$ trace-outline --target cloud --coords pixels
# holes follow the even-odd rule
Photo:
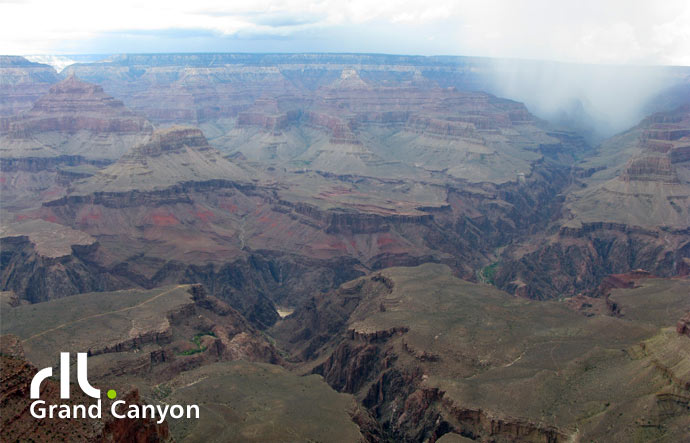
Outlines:
[[[261,12],[249,12],[241,13],[236,11],[220,10],[196,10],[193,14],[217,18],[232,17],[237,19],[241,19],[259,25],[264,25],[274,27],[294,27],[298,26],[316,24],[323,20],[323,17],[319,16],[288,12],[273,12],[269,13]]]
[[[173,28],[166,29],[126,29],[109,31],[101,33],[101,37],[107,38],[118,37],[154,37],[163,39],[170,38],[174,39],[187,38],[214,38],[218,36],[217,32],[211,30],[205,29]]]
[[[349,0],[256,0],[252,2],[219,0],[164,0],[101,2],[89,0],[35,0],[16,2],[0,1],[0,53],[14,54],[33,53],[64,53],[83,50],[127,52],[144,50],[158,52],[179,42],[182,30],[189,30],[192,40],[184,45],[191,51],[205,51],[207,46],[232,48],[228,38],[261,38],[266,45],[257,49],[272,53],[271,38],[280,48],[285,40],[293,39],[292,53],[324,50],[324,43],[331,42],[331,52],[343,47],[358,52],[416,53],[425,55],[448,54],[559,60],[583,63],[640,64],[690,64],[690,3],[685,0],[666,0],[662,2],[647,0],[583,0],[576,2],[485,0]],[[137,50],[130,39],[137,35],[149,36],[147,45]],[[155,42],[160,48],[146,46]]]
[[[259,25],[263,25],[273,27],[293,27],[307,25],[317,24],[321,19],[314,17],[299,16],[287,14],[262,14],[253,22]]]

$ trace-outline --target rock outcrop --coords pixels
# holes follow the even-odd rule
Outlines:
[[[654,181],[664,183],[680,183],[676,172],[672,165],[671,159],[667,156],[650,156],[634,158],[629,161],[619,179],[627,182],[636,181]]]
[[[199,129],[188,127],[172,127],[154,132],[146,142],[134,147],[113,164],[105,168],[83,183],[76,184],[74,193],[145,191],[167,188],[178,183],[191,182],[202,182],[214,180],[222,180],[248,183],[250,179],[249,174],[225,158],[214,148],[209,145],[203,134]]]
[[[680,335],[685,335],[689,337],[690,337],[690,313],[686,313],[685,315],[678,320],[676,327],[676,332]]]
[[[56,418],[39,420],[32,417],[29,412],[29,390],[32,379],[39,370],[24,359],[18,337],[10,335],[1,335],[0,340],[0,362],[1,370],[0,407],[3,438],[12,441],[37,441],[41,440],[50,441],[58,440],[73,441],[132,441],[165,442],[173,441],[170,435],[167,422],[159,424],[152,418],[133,419],[116,419],[110,415],[110,400],[105,399],[102,408],[104,416],[100,419],[81,418],[63,419]],[[76,389],[72,390],[69,400],[60,399],[58,381],[48,380],[42,383],[41,397],[46,403],[75,405],[80,404],[90,405],[93,400]],[[119,394],[128,404],[141,404],[137,390]]]

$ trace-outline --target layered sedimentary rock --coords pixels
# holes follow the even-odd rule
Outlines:
[[[249,251],[271,251],[279,267],[299,256],[325,260],[324,267],[350,260],[353,265],[344,275],[392,265],[437,261],[452,265],[461,276],[472,277],[478,269],[496,259],[495,251],[522,235],[534,233],[546,225],[563,203],[556,197],[574,177],[592,184],[584,190],[572,192],[565,203],[568,221],[555,228],[564,242],[546,243],[539,254],[549,263],[545,270],[565,273],[547,285],[526,274],[535,272],[533,248],[510,247],[494,280],[503,288],[537,299],[594,287],[607,274],[639,267],[668,276],[668,263],[684,263],[682,240],[684,212],[685,153],[683,116],[653,117],[637,133],[624,135],[611,142],[622,149],[603,147],[599,158],[615,157],[615,167],[604,168],[591,159],[571,176],[569,167],[575,157],[587,153],[586,145],[574,135],[552,129],[529,114],[524,105],[483,93],[458,91],[430,75],[420,60],[406,58],[395,79],[364,57],[357,63],[331,65],[311,82],[282,61],[270,70],[249,56],[241,68],[231,56],[227,66],[211,65],[228,57],[168,55],[151,58],[126,57],[102,64],[74,66],[73,72],[120,87],[123,94],[136,84],[144,91],[194,85],[186,109],[194,108],[204,87],[210,96],[223,96],[210,84],[245,94],[237,109],[202,118],[202,111],[188,121],[201,122],[213,145],[233,158],[226,160],[190,129],[173,129],[139,146],[114,165],[67,189],[56,189],[57,197],[69,192],[69,197],[55,200],[26,216],[62,223],[98,239],[102,254],[96,264],[109,270],[132,261],[120,247],[134,237],[147,243],[132,248],[146,256],[146,271],[131,279],[143,283],[160,271],[169,276],[195,262],[213,262],[213,276],[227,263],[244,259]],[[640,221],[600,220],[591,212],[608,205],[612,214],[626,213],[618,206],[633,207]],[[659,236],[644,225],[658,226],[647,217],[663,218],[671,230]],[[659,187],[667,203],[660,205],[645,196],[649,186]],[[575,261],[587,263],[580,279],[569,277]],[[589,246],[574,250],[564,244],[586,237]],[[188,71],[181,77],[178,63],[190,61]],[[595,231],[606,231],[601,240],[592,240]],[[213,80],[219,72],[228,77]],[[318,58],[307,62],[318,66]]]
[[[684,434],[688,419],[683,406],[688,396],[687,373],[683,355],[690,345],[686,337],[677,335],[674,328],[677,313],[687,307],[688,280],[638,278],[635,289],[613,289],[611,301],[619,306],[618,318],[606,312],[587,317],[569,309],[564,303],[525,301],[487,286],[456,280],[445,267],[429,264],[413,268],[390,268],[347,283],[331,293],[316,295],[269,331],[299,359],[302,371],[321,374],[333,388],[353,394],[375,416],[390,439],[415,441],[434,440],[450,432],[483,441],[569,441],[576,438],[633,440],[648,435],[650,425],[656,438],[672,440]]]
[[[72,72],[108,84],[108,90],[124,93],[136,84],[145,103],[166,103],[145,95],[156,88],[195,87],[191,100],[199,105],[203,87],[211,97],[225,97],[217,88],[232,88],[246,97],[233,103],[247,103],[236,110],[202,118],[203,111],[189,121],[203,121],[213,144],[239,161],[220,158],[193,130],[172,130],[161,139],[146,142],[103,171],[92,171],[85,181],[56,190],[56,196],[71,194],[25,216],[60,222],[97,238],[104,258],[98,265],[108,269],[131,260],[117,244],[133,236],[150,244],[133,247],[154,260],[171,259],[169,266],[178,269],[198,260],[229,263],[257,249],[338,262],[349,260],[356,264],[344,274],[391,265],[441,261],[453,265],[461,275],[471,276],[493,249],[524,230],[534,230],[555,207],[551,200],[567,182],[568,165],[575,154],[587,149],[583,142],[570,134],[553,131],[530,115],[523,105],[486,94],[462,92],[430,79],[424,59],[395,57],[395,63],[406,64],[394,70],[377,65],[376,57],[354,57],[357,63],[333,64],[326,60],[327,69],[317,75],[322,58],[303,56],[298,61],[313,65],[314,72],[278,60],[279,67],[267,69],[250,56],[242,68],[233,59],[224,66],[209,66],[228,57],[173,56],[127,57],[103,64],[74,66]],[[150,267],[136,280],[146,281],[161,268]],[[256,169],[246,168],[245,160],[262,162]],[[184,61],[190,65],[182,77],[178,64]],[[245,187],[247,174],[258,181]],[[197,244],[189,240],[193,228]],[[195,107],[181,100],[187,110]]]
[[[573,72],[573,67],[551,62],[524,61],[469,57],[432,57],[374,54],[225,54],[219,53],[179,54],[131,54],[114,56],[96,63],[78,63],[68,67],[66,71],[100,84],[131,107],[146,114],[151,120],[184,123],[196,123],[234,117],[259,97],[314,90],[340,80],[345,88],[348,81],[359,85],[357,78],[368,84],[391,86],[407,83],[425,87],[431,86],[452,87],[468,91],[484,91],[503,96],[511,92],[532,109],[544,108],[542,96],[554,92],[544,89],[544,73],[557,82],[559,72]],[[647,68],[643,71],[669,87],[647,104],[650,113],[678,106],[688,96],[687,67]],[[549,116],[574,129],[592,130],[603,127],[596,117],[588,114],[588,106],[576,101],[563,100],[564,104]],[[620,68],[597,66],[583,71],[594,73],[600,78],[636,77],[639,73],[638,67]],[[354,70],[357,76],[347,76]]]
[[[184,183],[157,190],[113,190],[83,195],[76,194],[46,204],[34,217],[57,220],[98,240],[98,247],[87,254],[75,249],[75,264],[84,262],[111,275],[140,284],[181,281],[209,283],[215,294],[231,298],[245,315],[255,319],[254,308],[244,303],[248,300],[260,301],[267,295],[276,302],[284,300],[294,304],[305,291],[328,288],[358,274],[364,267],[378,268],[396,264],[417,264],[427,261],[443,261],[472,276],[472,263],[477,263],[482,253],[519,232],[534,229],[542,215],[536,209],[548,211],[548,207],[530,207],[530,202],[547,200],[552,190],[535,184],[523,197],[512,193],[517,185],[467,195],[455,190],[444,196],[449,202],[442,206],[380,207],[356,204],[359,190],[375,191],[364,184],[344,193],[328,182],[322,182],[333,189],[333,193],[323,191],[314,204],[296,203],[277,197],[273,188],[257,185],[247,186],[228,179],[223,180]],[[29,290],[29,279],[13,287],[18,294]],[[494,209],[507,199],[513,202],[498,213]],[[262,296],[257,299],[235,291],[243,289]],[[9,266],[5,275],[17,282],[21,274],[9,273]],[[482,232],[496,232],[493,238],[483,237]],[[515,207],[529,208],[529,212],[516,211]],[[473,214],[466,214],[467,208],[477,208]],[[390,184],[383,189],[392,189],[398,184]],[[330,208],[323,203],[339,204]]]
[[[3,285],[23,298],[37,301],[86,291],[135,286],[151,287],[163,283],[202,282],[262,328],[278,319],[272,303],[295,305],[305,292],[328,289],[369,269],[431,261],[449,263],[459,274],[471,277],[492,250],[514,236],[536,229],[554,209],[553,196],[568,182],[567,163],[555,155],[545,155],[527,147],[521,136],[495,145],[497,151],[504,144],[528,156],[526,173],[496,169],[496,178],[473,184],[427,165],[410,165],[416,154],[394,162],[371,156],[363,135],[380,131],[405,131],[412,112],[436,112],[452,125],[450,114],[459,113],[467,121],[456,123],[472,137],[494,146],[487,138],[492,131],[524,131],[535,143],[545,138],[553,142],[562,134],[548,135],[525,110],[523,105],[483,95],[436,89],[431,99],[413,86],[371,89],[356,72],[343,71],[348,82],[358,78],[354,87],[329,85],[318,90],[322,118],[297,110],[294,100],[263,100],[242,124],[260,131],[283,132],[282,125],[255,118],[261,112],[271,116],[284,111],[288,129],[303,125],[322,141],[306,149],[324,166],[322,171],[296,167],[281,169],[248,163],[245,156],[224,157],[209,145],[201,131],[186,126],[158,130],[116,162],[81,179],[77,170],[63,192],[69,194],[14,216],[63,224],[96,240],[92,249],[75,248],[72,256],[58,259],[63,266],[38,258],[30,268],[19,263],[34,253],[25,246],[8,248]],[[462,134],[447,133],[416,122],[413,134],[435,131],[451,151],[464,145]],[[75,278],[88,268],[102,277],[103,286],[95,285],[90,278]],[[582,149],[581,140],[565,139],[557,145]],[[36,283],[53,279],[64,284],[40,287]],[[503,154],[496,156],[503,166],[511,163]]]
[[[363,434],[377,431],[377,424],[351,397],[335,392],[318,376],[300,377],[274,364],[284,362],[275,347],[233,308],[207,293],[201,284],[159,288],[149,291],[136,290],[86,294],[36,305],[38,310],[16,307],[2,326],[2,333],[12,331],[16,336],[0,335],[3,383],[2,398],[3,435],[24,439],[41,437],[91,441],[182,441],[188,438],[225,439],[248,441],[273,441],[283,433],[283,426],[289,426],[291,439],[323,439],[327,434],[329,441],[365,441]],[[41,367],[52,364],[58,348],[64,352],[89,352],[89,382],[102,390],[116,388],[119,398],[129,403],[197,405],[200,410],[198,419],[186,420],[169,417],[163,424],[155,424],[155,420],[113,420],[107,413],[102,420],[36,420],[28,415],[28,384],[36,370],[27,360]],[[57,382],[50,381],[43,384],[42,399],[57,402]],[[71,401],[90,403],[75,387]],[[104,398],[102,407],[109,410],[111,401]],[[272,404],[268,410],[260,405]],[[271,424],[282,423],[279,429]]]
[[[73,194],[103,192],[149,191],[157,189],[164,189],[178,183],[191,182],[202,182],[216,180],[225,180],[229,182],[250,183],[250,174],[221,156],[217,150],[209,145],[203,134],[199,129],[188,127],[172,127],[154,132],[146,142],[135,146],[115,163],[103,169],[86,181],[75,184]]]
[[[135,383],[148,401],[197,398],[207,416],[192,427],[184,423],[172,428],[176,438],[277,439],[258,410],[270,401],[281,425],[295,419],[288,405],[306,405],[294,439],[437,441],[453,434],[486,441],[605,439],[678,439],[687,427],[687,320],[687,281],[662,278],[690,273],[688,206],[689,121],[687,108],[654,115],[591,152],[582,138],[534,118],[523,104],[474,90],[486,64],[439,58],[377,56],[174,54],[115,57],[103,63],[75,65],[68,70],[100,86],[69,77],[21,115],[2,119],[2,210],[0,280],[2,309],[13,309],[9,328],[26,342],[27,354],[45,366],[57,345],[89,351],[94,380]],[[565,302],[526,300],[456,278],[491,283],[526,298],[543,299],[578,294]],[[326,437],[315,424],[331,423],[335,431]],[[142,115],[163,127],[154,131]]]
[[[233,118],[250,107],[255,100],[262,97],[309,92],[338,81],[345,87],[360,77],[365,81],[382,84],[403,82],[432,83],[429,78],[453,79],[456,85],[476,88],[482,80],[478,74],[488,66],[479,59],[458,59],[457,63],[449,64],[433,58],[398,56],[314,54],[160,54],[156,55],[125,55],[113,57],[105,62],[75,64],[65,70],[90,81],[106,85],[108,89],[134,109],[142,112],[154,121],[185,123],[195,123],[226,118]],[[355,76],[344,75],[356,68],[360,74]]]
[[[247,159],[299,170],[312,170],[336,174],[386,178],[407,177],[431,181],[432,174],[476,182],[507,182],[529,174],[544,158],[557,163],[569,163],[574,156],[587,149],[583,142],[560,132],[550,131],[530,114],[522,104],[494,97],[485,93],[472,93],[409,81],[388,84],[363,79],[359,69],[347,68],[342,70],[340,78],[313,91],[302,91],[299,95],[283,93],[272,100],[260,99],[245,112],[240,113],[235,123],[207,124],[212,143],[227,152],[238,153]]]
[[[16,56],[0,56],[0,117],[10,116],[29,109],[38,98],[47,92],[51,85],[59,81],[60,79],[54,69],[48,65],[31,62],[22,57]]]
[[[250,63],[234,64],[226,55],[188,54],[162,54],[155,56],[124,55],[112,58],[104,64],[80,64],[71,66],[66,70],[88,80],[107,85],[109,90],[126,101],[129,107],[144,114],[153,121],[194,124],[205,121],[221,118],[236,117],[238,113],[244,110],[257,98],[266,93],[277,93],[297,90],[294,86],[276,67]]]
[[[0,184],[3,194],[3,206],[9,212],[3,213],[3,224],[19,222],[28,215],[15,213],[39,206],[42,202],[63,196],[72,182],[92,175],[100,168],[118,158],[135,144],[146,140],[151,134],[152,126],[146,119],[125,108],[123,104],[104,93],[100,86],[84,82],[72,76],[52,86],[33,104],[32,108],[11,117],[0,117],[0,168],[2,172]]]
[[[690,143],[690,107],[685,105],[674,111],[652,115],[627,133],[602,145],[597,156],[587,160],[588,164],[602,163],[606,157],[618,152],[616,160],[586,180],[587,189],[573,193],[568,206],[576,218],[583,221],[606,221],[619,222],[635,226],[656,228],[660,226],[683,229],[690,225],[690,217],[688,213],[690,189],[690,168],[686,152]],[[626,207],[627,211],[617,211],[611,203],[616,199],[622,207]]]
[[[127,55],[96,64],[75,64],[66,71],[102,84],[131,107],[155,121],[201,124],[212,144],[227,153],[240,153],[249,159],[272,163],[291,162],[290,167],[378,177],[411,177],[428,170],[474,181],[513,181],[518,174],[529,174],[534,165],[543,155],[564,160],[576,154],[583,147],[568,142],[563,135],[544,130],[522,104],[496,98],[484,93],[468,93],[486,85],[489,65],[480,60],[358,55],[297,54],[293,55],[209,54],[166,54],[147,56]]]
[[[282,360],[276,349],[237,311],[211,295],[200,285],[177,285],[148,290],[127,290],[116,292],[90,293],[34,305],[38,310],[26,311],[30,306],[13,307],[12,317],[3,322],[3,332],[15,334],[21,338],[26,357],[38,366],[50,365],[54,359],[56,346],[64,352],[88,352],[90,356],[89,373],[93,380],[111,380],[123,386],[127,381],[118,377],[144,377],[150,382],[158,382],[187,370],[217,361],[239,360],[278,363]]]
[[[102,87],[81,81],[73,75],[52,86],[49,91],[35,102],[31,109],[16,116],[3,118],[0,122],[0,131],[3,135],[1,142],[3,157],[19,157],[48,156],[57,154],[68,155],[79,155],[87,158],[114,159],[123,154],[131,145],[141,140],[151,133],[152,127],[147,120],[126,108],[123,103],[105,94]]]
[[[525,244],[507,250],[496,276],[497,284],[513,292],[537,299],[570,294],[595,287],[607,274],[617,274],[640,269],[662,276],[683,275],[686,261],[690,255],[690,166],[686,153],[690,140],[690,108],[686,105],[673,111],[650,116],[633,129],[602,144],[595,155],[583,162],[582,167],[592,172],[577,182],[567,194],[563,214],[553,227],[557,234],[532,238]]]

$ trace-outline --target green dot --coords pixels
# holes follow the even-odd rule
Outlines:
[[[115,390],[111,389],[107,391],[107,397],[112,400],[113,399],[115,399],[117,394]]]

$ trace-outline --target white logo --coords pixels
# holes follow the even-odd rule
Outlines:
[[[102,415],[101,409],[102,403],[100,397],[101,391],[91,386],[87,376],[87,353],[77,353],[77,381],[79,386],[85,394],[98,400],[93,404],[89,405],[77,404],[48,404],[40,398],[40,390],[42,382],[53,375],[53,367],[48,367],[41,370],[33,377],[30,387],[30,397],[33,401],[30,407],[30,412],[33,417],[38,419],[49,418],[87,418],[100,419]],[[155,418],[160,425],[168,416],[175,419],[185,416],[189,418],[199,418],[199,405],[189,405],[185,408],[181,405],[150,405],[128,404],[123,400],[112,401],[111,408],[111,415],[115,418],[120,419]],[[70,398],[70,352],[60,352],[60,396],[62,400]],[[117,394],[115,390],[109,389],[106,394],[109,399],[115,400]]]
[[[92,387],[88,381],[87,374],[87,353],[77,353],[77,383],[84,393],[93,398],[100,398],[100,390]],[[61,399],[70,399],[70,354],[67,352],[61,352],[60,357],[60,395]],[[53,367],[48,367],[39,371],[34,377],[31,383],[30,390],[30,399],[40,399],[40,387],[42,382],[53,375]]]

